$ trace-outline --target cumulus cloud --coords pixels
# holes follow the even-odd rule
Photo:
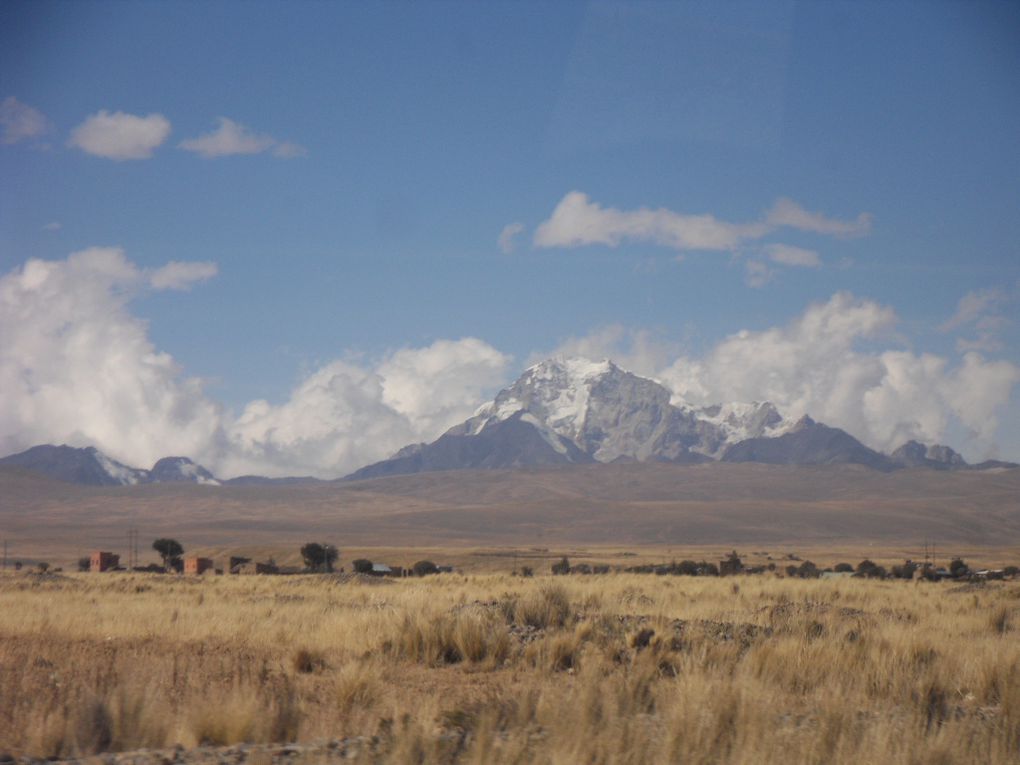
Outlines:
[[[304,148],[289,142],[282,142],[270,136],[257,134],[247,127],[225,117],[218,117],[218,127],[213,131],[195,138],[184,140],[178,145],[182,149],[196,153],[206,158],[214,158],[234,155],[257,154],[272,150],[274,155],[283,158],[292,158],[306,155]]]
[[[559,202],[549,218],[537,227],[533,240],[536,248],[573,247],[599,244],[615,248],[625,241],[648,242],[680,251],[736,251],[743,243],[761,239],[777,229],[785,227],[831,236],[853,236],[867,233],[871,224],[871,215],[862,212],[854,221],[842,221],[807,211],[791,200],[782,197],[761,220],[744,223],[725,222],[710,214],[685,214],[663,208],[653,209],[644,208],[628,211],[602,206],[594,202],[583,192],[571,191]],[[788,265],[816,265],[820,262],[816,252],[777,243],[768,247],[767,252],[774,261]]]
[[[121,112],[110,113],[101,109],[72,130],[69,145],[80,149],[92,155],[119,161],[145,159],[150,158],[155,150],[166,140],[171,131],[171,124],[162,114],[152,113],[144,117]]]
[[[511,254],[515,249],[516,245],[515,238],[524,231],[524,225],[518,222],[514,222],[506,225],[502,230],[498,238],[498,244],[501,251],[505,254]]]
[[[199,380],[184,376],[171,357],[158,351],[148,339],[146,323],[130,314],[127,303],[145,286],[145,275],[116,248],[95,247],[72,254],[64,261],[31,260],[0,278],[0,388],[5,392],[0,412],[0,452],[7,454],[42,442],[98,446],[119,459],[146,466],[165,454],[206,454],[210,444],[215,443],[220,420],[220,408],[205,398]]]
[[[440,340],[425,348],[397,350],[369,367],[339,360],[331,362],[314,371],[292,391],[287,401],[275,406],[264,400],[251,402],[229,429],[230,447],[222,464],[226,474],[257,473],[269,475],[310,474],[335,478],[366,464],[386,458],[405,445],[435,438],[454,424],[467,418],[504,380],[509,358],[478,339],[466,338],[458,341]]]
[[[765,251],[771,260],[784,265],[806,267],[818,267],[822,264],[818,253],[812,250],[789,245],[776,243],[765,247]]]
[[[9,96],[0,103],[0,143],[10,145],[46,134],[51,128],[50,123],[42,113],[33,107],[23,103],[13,96]]]
[[[126,464],[147,467],[163,455],[187,455],[224,477],[247,473],[270,475],[312,474],[331,479],[387,456],[408,443],[433,439],[469,415],[503,383],[510,358],[478,339],[438,340],[425,348],[401,348],[365,365],[341,360],[328,362],[304,378],[281,404],[253,400],[237,417],[207,396],[199,379],[186,376],[170,355],[155,348],[148,336],[146,323],[130,313],[130,301],[150,289],[182,289],[215,274],[215,264],[174,262],[149,272],[132,263],[119,248],[93,247],[58,261],[31,260],[0,278],[0,388],[4,393],[0,414],[0,454],[13,453],[41,443],[93,445]]]
[[[172,261],[152,272],[149,276],[149,285],[156,290],[185,290],[190,288],[193,284],[210,279],[218,274],[218,265],[213,262],[187,262]]]
[[[872,216],[868,213],[860,213],[856,219],[848,221],[828,217],[821,213],[809,212],[792,200],[780,197],[766,216],[766,222],[773,227],[787,227],[820,234],[843,237],[858,236],[869,233],[872,223]]]
[[[993,446],[999,411],[1008,403],[1012,389],[1020,380],[1020,368],[1008,362],[990,360],[971,352],[956,362],[938,355],[899,350],[869,351],[860,348],[866,342],[874,342],[893,329],[898,319],[891,308],[840,292],[824,303],[814,304],[789,325],[755,332],[746,330],[726,338],[702,358],[682,357],[658,374],[679,399],[696,405],[730,401],[772,400],[787,416],[795,418],[805,414],[848,431],[873,447],[889,451],[911,438],[929,442],[943,440],[951,426],[962,427],[971,437],[970,448],[986,454]]]

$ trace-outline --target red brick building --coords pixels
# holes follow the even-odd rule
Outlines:
[[[113,570],[119,567],[119,555],[110,552],[100,551],[94,551],[90,557],[90,572],[104,572]]]
[[[184,573],[199,575],[210,570],[214,570],[214,562],[212,559],[200,557],[187,557],[184,561]]]

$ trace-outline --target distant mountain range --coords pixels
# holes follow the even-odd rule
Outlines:
[[[259,476],[244,476],[226,480],[217,479],[210,471],[186,457],[166,457],[157,461],[150,470],[130,467],[111,458],[94,447],[76,448],[65,445],[38,445],[23,452],[0,459],[0,466],[18,467],[55,479],[76,484],[98,486],[132,485],[158,483],[191,483],[210,486],[313,483],[319,480],[309,477],[272,479]]]
[[[634,375],[608,361],[596,362],[580,359],[550,359],[528,368],[515,383],[433,442],[408,445],[388,459],[363,467],[346,477],[352,480],[435,471],[469,469],[500,469],[554,465],[656,461],[676,463],[747,462],[788,465],[860,464],[883,472],[912,467],[942,470],[1014,468],[1016,463],[989,461],[970,466],[950,447],[909,441],[888,455],[869,448],[848,433],[804,417],[791,422],[769,402],[731,403],[699,408],[673,401],[671,391],[653,380]],[[249,475],[222,481],[187,457],[165,457],[148,470],[129,467],[90,447],[40,445],[0,460],[0,465],[18,467],[71,483],[100,486],[187,482],[205,485],[292,485],[318,482],[312,477],[269,478]]]
[[[685,463],[716,461],[797,465],[858,464],[885,471],[917,466],[941,470],[1015,467],[1013,463],[991,461],[970,467],[951,447],[908,442],[889,455],[870,449],[845,431],[818,423],[806,415],[795,422],[783,417],[771,402],[731,403],[697,408],[673,400],[669,390],[655,381],[632,374],[605,360],[597,363],[580,359],[548,359],[528,369],[516,382],[478,410],[473,417],[447,431],[433,443],[406,446],[389,459],[361,468],[347,478],[360,479],[439,470],[482,468],[511,468],[541,465],[657,461]]]

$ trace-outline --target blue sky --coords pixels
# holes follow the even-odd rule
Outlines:
[[[9,384],[19,386],[0,421],[0,444],[11,450],[37,440],[92,441],[136,464],[151,459],[174,426],[195,430],[189,417],[211,416],[217,426],[173,444],[230,470],[296,471],[305,458],[273,462],[282,450],[310,443],[334,456],[307,469],[323,474],[384,453],[403,438],[430,438],[541,354],[563,351],[613,355],[669,383],[685,399],[772,395],[792,411],[809,409],[883,449],[904,435],[948,440],[970,457],[1020,458],[1020,333],[1020,7],[1010,3],[217,3],[7,2],[0,11],[0,272],[11,284],[32,258],[75,272],[59,290],[95,289],[48,330],[24,322],[38,291],[9,297],[2,337]],[[40,405],[48,374],[80,412],[98,386],[100,409],[160,422],[143,438],[127,441],[100,416],[59,424],[24,412]],[[335,389],[324,404],[336,416],[313,435],[292,424],[302,387],[319,373],[338,385],[336,373],[382,385],[371,406]],[[102,354],[99,328],[132,330],[137,355],[71,366],[64,326],[74,327]],[[366,451],[351,428],[357,407],[397,422]],[[814,306],[833,322],[857,308],[881,318],[817,334],[803,328]],[[146,280],[170,261],[207,264],[167,291]],[[92,248],[118,248],[122,272],[112,281],[104,260],[69,267],[68,256]],[[728,367],[727,337],[749,331],[755,360]],[[452,378],[463,402],[428,411],[423,399]],[[128,372],[151,351],[173,359],[156,380]],[[786,336],[801,356],[783,367],[768,332]],[[818,382],[812,365],[851,366]],[[398,384],[394,359],[420,364]],[[457,341],[477,337],[481,362]],[[895,429],[875,424],[892,412],[904,418]],[[295,433],[270,444],[288,416]],[[260,426],[250,402],[266,401]],[[926,398],[933,409],[904,406]]]

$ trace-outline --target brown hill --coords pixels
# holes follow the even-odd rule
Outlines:
[[[803,544],[892,543],[930,538],[942,544],[1020,545],[1020,470],[937,472],[921,469],[884,473],[853,465],[815,467],[716,463],[693,465],[641,463],[495,471],[456,471],[304,486],[209,487],[186,484],[156,484],[128,487],[85,487],[44,479],[21,470],[0,469],[0,535],[17,550],[86,550],[97,547],[123,547],[128,527],[139,528],[142,540],[173,534],[191,547],[294,543],[324,536],[346,545],[454,545],[646,544],[665,545],[797,543]]]

